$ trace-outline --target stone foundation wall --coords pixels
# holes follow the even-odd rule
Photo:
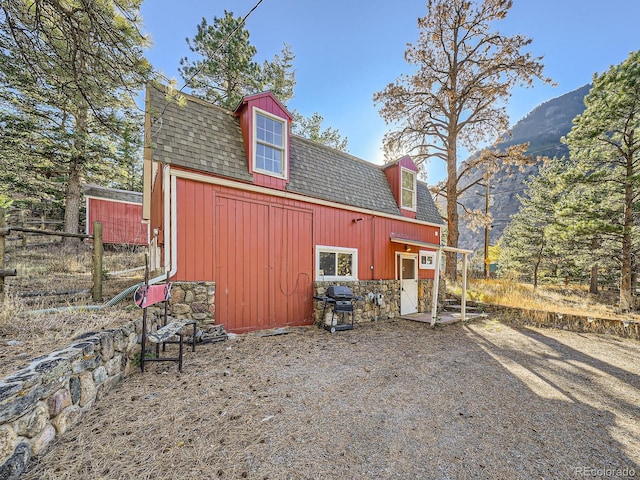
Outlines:
[[[400,315],[400,280],[368,280],[366,281],[340,282],[341,285],[348,286],[356,296],[364,297],[362,301],[356,301],[354,305],[354,323],[392,319]],[[420,312],[427,312],[431,310],[431,304],[433,280],[419,280],[418,307]],[[314,282],[314,295],[323,296],[329,286],[338,284],[334,282]],[[323,303],[319,301],[314,301],[314,323],[321,324],[325,321],[322,317]],[[375,301],[369,300],[369,294],[382,294],[382,305],[378,305]],[[440,282],[442,298],[444,291],[444,283]]]
[[[198,321],[199,326],[202,326],[206,330],[214,324],[215,312],[215,282],[173,282],[172,286],[170,304],[170,315],[176,318],[185,318]]]
[[[31,457],[44,453],[55,438],[68,430],[110,390],[128,375],[139,372],[140,341],[142,330],[142,317],[117,329],[85,334],[77,338],[75,342],[66,348],[35,359],[26,367],[0,380],[0,480],[17,479],[25,469]],[[187,318],[197,320],[199,330],[213,331],[214,314],[215,284],[210,282],[177,282],[172,285],[171,315],[177,318]],[[163,308],[149,307],[148,312],[148,323],[152,331],[162,320]]]
[[[432,304],[433,280],[419,280],[419,312],[431,312]],[[444,303],[446,288],[446,284],[444,279],[440,279],[438,287],[438,297],[439,309]]]
[[[340,282],[340,284],[349,287],[355,296],[361,296],[364,300],[354,302],[354,323],[391,319],[396,317],[399,313],[399,281],[393,280],[386,281],[366,281]],[[336,282],[314,282],[314,295],[320,296],[324,295],[328,287],[337,284]],[[323,307],[323,302],[314,301],[314,323],[319,324],[323,323],[322,313]],[[369,293],[378,294],[382,294],[383,299],[382,305],[378,305],[367,298]]]

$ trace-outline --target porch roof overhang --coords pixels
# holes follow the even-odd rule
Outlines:
[[[390,235],[390,242],[422,247],[447,252],[454,252],[464,254],[471,254],[474,252],[471,250],[454,247],[444,246],[437,244],[430,243],[415,239],[412,239],[396,235]]]
[[[414,239],[411,239],[395,235],[390,235],[390,241],[394,243],[398,243],[408,245],[433,249],[437,250],[441,248],[440,244],[435,244]]]

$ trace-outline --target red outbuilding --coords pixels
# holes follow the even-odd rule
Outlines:
[[[398,298],[389,316],[420,311],[424,291],[419,282],[434,278],[434,255],[440,244],[442,221],[425,183],[418,181],[418,170],[409,156],[382,167],[290,133],[291,113],[269,92],[246,97],[233,113],[186,94],[184,105],[166,100],[164,88],[150,85],[147,92],[144,217],[149,221],[151,258],[156,258],[174,281],[215,281],[215,320],[232,333],[291,325],[313,324],[314,293],[329,283],[358,286],[361,293],[376,288]]]
[[[93,235],[93,222],[98,221],[102,226],[103,244],[148,245],[148,225],[142,221],[142,193],[92,185],[84,185],[84,192],[86,207],[86,234]]]

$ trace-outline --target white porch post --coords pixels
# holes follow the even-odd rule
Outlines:
[[[440,275],[441,255],[442,250],[440,248],[436,250],[436,260],[435,265],[432,298],[431,323],[431,326],[434,326],[437,318],[437,306],[438,302],[439,282]]]
[[[467,278],[467,258],[468,254],[463,252],[462,285],[461,311],[461,319],[463,323],[466,318],[466,300]]]

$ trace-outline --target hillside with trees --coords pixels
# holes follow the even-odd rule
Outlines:
[[[568,160],[555,159],[550,164],[562,162],[555,170],[548,168],[542,172],[546,185],[529,185],[524,198],[544,197],[542,202],[532,202],[526,219],[515,217],[505,232],[504,244],[500,257],[505,271],[512,260],[520,260],[524,264],[512,273],[526,280],[530,276],[532,264],[545,267],[545,274],[551,279],[564,278],[566,282],[577,281],[588,275],[591,293],[597,293],[601,276],[613,276],[608,284],[615,284],[619,292],[618,309],[625,312],[636,309],[637,257],[640,252],[639,204],[640,192],[640,137],[637,133],[640,125],[640,51],[634,52],[623,62],[594,77],[593,86],[585,98],[585,111],[575,118],[573,128],[562,140],[569,148]],[[539,254],[531,256],[523,254],[533,246],[532,242],[522,243],[517,227],[532,225],[539,233],[537,241]],[[533,225],[531,218],[538,219]]]
[[[543,103],[515,124],[505,139],[498,144],[498,149],[503,151],[514,145],[528,143],[526,154],[532,156],[536,161],[531,165],[526,165],[521,168],[499,169],[490,180],[490,202],[489,209],[492,219],[490,234],[490,245],[495,245],[502,235],[512,216],[518,212],[520,207],[519,197],[523,195],[528,182],[537,175],[542,163],[538,157],[559,158],[568,156],[568,147],[560,140],[571,131],[574,118],[585,110],[584,99],[592,85],[586,85],[575,90]],[[463,215],[460,242],[461,247],[474,250],[483,249],[484,243],[484,229],[480,226],[473,229],[473,219]],[[460,200],[467,210],[485,212],[485,188],[479,185],[469,190]],[[476,176],[472,170],[468,176],[472,178]],[[461,215],[465,211],[461,208]]]

